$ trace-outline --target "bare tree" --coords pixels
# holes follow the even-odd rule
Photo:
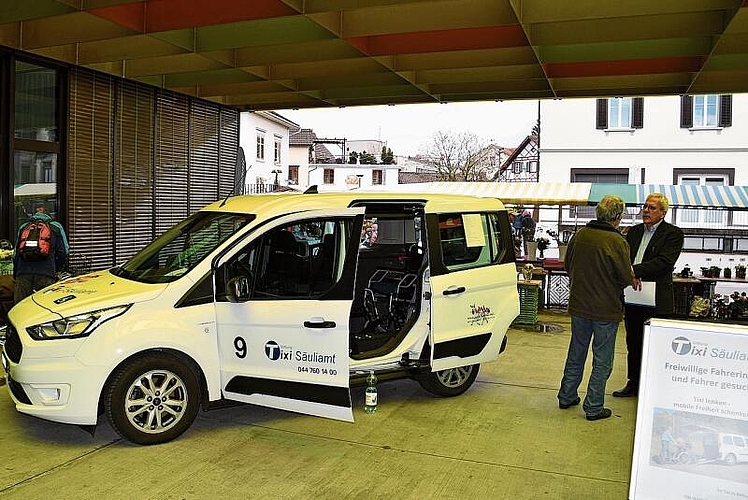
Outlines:
[[[434,168],[440,180],[447,181],[475,181],[486,180],[488,170],[491,166],[485,159],[485,150],[487,142],[471,132],[436,131],[426,149],[424,148],[422,155],[426,162]]]

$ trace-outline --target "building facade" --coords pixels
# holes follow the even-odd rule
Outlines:
[[[550,100],[541,102],[542,141],[540,151],[540,182],[589,182],[622,184],[713,185],[748,185],[748,94],[731,95],[662,96],[638,98],[583,99]],[[702,253],[715,262],[722,258],[722,265],[729,265],[729,259],[740,260],[748,250],[748,213],[743,211],[684,208],[673,208],[668,215],[670,221],[680,226],[686,234],[685,253]],[[562,214],[563,223],[569,225],[594,216],[594,208],[581,206],[579,210],[564,210]],[[624,223],[633,224],[638,218],[638,207],[631,207]],[[700,262],[695,255],[683,255],[681,261],[690,263],[692,268]],[[558,212],[545,210],[540,217],[554,221],[559,218]]]
[[[289,162],[290,158],[289,139],[289,131],[299,129],[298,125],[277,113],[268,111],[258,111],[256,112],[241,112],[240,117],[240,135],[239,142],[244,152],[246,163],[245,183],[244,192],[251,193],[271,191],[277,186],[289,186]]]

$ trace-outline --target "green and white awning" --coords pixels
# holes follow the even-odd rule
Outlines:
[[[615,194],[623,198],[627,206],[641,206],[649,194],[659,192],[667,196],[671,207],[748,210],[748,195],[747,188],[743,186],[709,186],[646,184],[577,183],[489,182],[428,182],[430,183],[402,184],[394,186],[381,186],[380,190],[420,193],[439,193],[462,194],[497,198],[509,205],[547,206],[552,205],[568,206],[583,205],[596,205],[604,195]]]
[[[643,204],[649,194],[656,192],[662,193],[668,197],[671,206],[680,207],[721,208],[748,209],[748,195],[745,188],[741,186],[710,186],[649,184],[649,185],[636,185],[638,204]]]

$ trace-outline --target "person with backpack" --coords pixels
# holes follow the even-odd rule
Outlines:
[[[66,234],[61,224],[53,220],[46,212],[45,207],[38,207],[35,214],[19,228],[14,258],[13,276],[15,281],[14,294],[14,300],[16,304],[33,293],[52,284],[57,281],[57,273],[63,271],[66,267],[69,248]]]

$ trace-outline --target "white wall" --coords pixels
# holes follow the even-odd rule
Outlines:
[[[642,184],[641,169],[645,169],[644,184],[674,184],[673,168],[735,169],[734,185],[748,185],[748,94],[734,94],[732,100],[732,126],[719,129],[680,129],[680,96],[644,97],[644,128],[628,131],[605,131],[596,129],[596,99],[570,99],[541,101],[540,182],[570,182],[571,168],[620,168],[629,170],[629,184]],[[715,265],[722,267],[733,267],[739,262],[748,263],[747,254],[714,254],[683,252],[676,265],[677,272],[687,263],[697,275],[700,267]],[[542,209],[540,213],[541,222],[557,223],[558,209]],[[734,213],[733,225],[745,227],[746,213]],[[636,208],[631,208],[630,224],[639,221]],[[673,223],[671,210],[667,220]]]
[[[274,183],[275,175],[272,170],[282,170],[278,177],[280,185],[287,185],[289,158],[289,130],[288,126],[267,118],[262,113],[242,112],[240,116],[239,143],[244,150],[247,165],[248,169],[245,184],[266,183]],[[258,134],[264,135],[265,141],[265,149],[264,160],[258,160],[256,144]],[[276,136],[281,139],[281,156],[280,163],[274,163],[274,149]]]
[[[304,190],[309,186],[308,182],[309,160],[309,145],[291,145],[289,148],[289,154],[288,165],[295,165],[299,166],[298,180],[298,184],[296,187],[299,189]]]
[[[541,101],[541,148],[540,177],[542,182],[570,182],[570,168],[628,168],[630,183],[641,184],[640,170],[645,167],[645,183],[673,184],[673,168],[736,168],[735,185],[748,185],[748,94],[735,94],[733,98],[733,126],[720,129],[680,129],[680,96],[644,97],[644,128],[631,131],[604,131],[596,129],[596,99],[572,99]]]
[[[319,190],[332,191],[349,190],[358,188],[358,175],[361,175],[360,188],[364,188],[372,186],[372,172],[375,170],[382,170],[382,185],[390,186],[398,184],[398,170],[397,165],[356,165],[334,164],[320,164],[309,166],[309,185],[318,185]],[[332,168],[335,170],[334,179],[334,184],[324,184],[324,168]]]

